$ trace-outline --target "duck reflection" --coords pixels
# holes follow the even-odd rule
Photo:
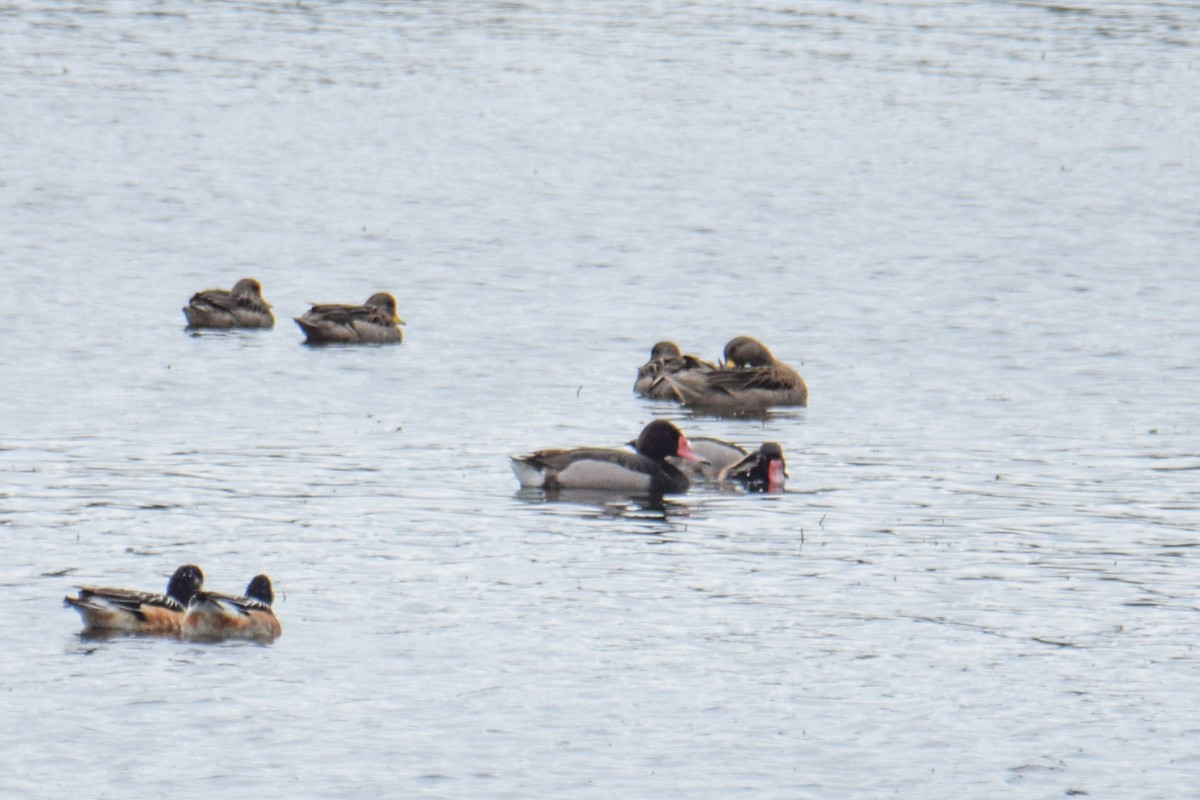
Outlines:
[[[670,522],[680,518],[691,517],[692,510],[690,506],[682,502],[670,500],[659,494],[631,494],[606,490],[584,489],[542,489],[525,487],[517,491],[514,497],[530,505],[576,505],[588,509],[582,515],[588,518],[595,518],[598,510],[603,517]]]
[[[151,639],[179,639],[179,632],[163,632],[159,633],[137,632],[95,627],[86,627],[76,633],[77,638],[82,642],[102,642],[119,639],[132,639],[136,638]]]

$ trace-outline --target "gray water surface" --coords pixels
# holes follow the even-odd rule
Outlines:
[[[1197,552],[1200,537],[1200,266],[1200,11],[1191,3],[910,2],[398,3],[162,3],[18,2],[0,6],[0,525],[3,620],[0,793],[7,797],[1063,797],[1200,797]],[[694,435],[783,443],[792,475],[786,494],[765,496],[698,488],[664,503],[519,492],[506,456],[537,447],[622,444],[660,415]],[[213,589],[238,592],[260,570],[274,578],[284,635],[270,646],[86,637],[59,598],[85,582],[158,590],[181,563],[201,564]],[[634,370],[662,337],[710,359],[737,334],[757,335],[808,379],[811,405],[752,420],[709,418],[633,396]],[[305,348],[291,319],[313,302],[361,302],[380,289],[397,295],[407,340],[393,348]],[[275,331],[187,334],[180,308],[193,291],[258,277],[280,320]]]

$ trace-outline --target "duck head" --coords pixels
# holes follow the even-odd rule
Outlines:
[[[185,565],[178,568],[169,580],[166,594],[186,607],[189,602],[200,590],[203,584],[203,574],[199,567],[194,565]]]
[[[727,368],[772,366],[776,363],[774,357],[765,345],[753,338],[746,336],[738,336],[728,342],[724,349],[724,363]]]
[[[685,437],[674,424],[665,420],[655,420],[647,425],[642,431],[635,442],[635,448],[638,453],[652,459],[660,460],[668,456],[676,456],[685,460],[700,463],[704,461],[692,451]]]
[[[268,606],[273,605],[274,595],[272,585],[269,577],[264,574],[260,574],[253,577],[246,590],[245,596],[250,599],[256,600]]]
[[[379,292],[374,294],[366,301],[364,305],[382,309],[387,313],[390,320],[395,324],[404,324],[404,321],[397,317],[397,307],[395,298],[389,293],[385,292]]]

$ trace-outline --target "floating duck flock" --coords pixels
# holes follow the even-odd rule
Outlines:
[[[78,611],[88,631],[181,636],[196,640],[238,638],[270,641],[280,635],[281,627],[272,610],[274,596],[270,578],[265,575],[257,575],[251,581],[243,597],[203,591],[204,575],[196,565],[184,565],[177,569],[168,582],[165,594],[106,587],[81,587],[76,597],[65,596],[64,604]]]
[[[688,438],[671,422],[660,419],[648,423],[627,449],[586,447],[570,449],[545,449],[511,457],[511,465],[521,487],[544,490],[550,496],[562,490],[594,490],[653,496],[686,492],[694,481],[755,492],[782,492],[788,475],[782,445],[765,441],[752,451],[727,441],[705,437]],[[168,581],[165,594],[108,587],[80,587],[76,597],[64,597],[64,604],[80,613],[86,632],[172,636],[192,641],[220,641],[228,639],[274,640],[283,630],[273,610],[274,590],[267,574],[255,575],[241,596],[205,590],[203,573],[197,565],[184,565],[177,568]],[[749,336],[737,336],[726,344],[721,365],[684,354],[675,342],[661,341],[652,347],[648,361],[638,368],[633,391],[649,399],[674,402],[700,413],[730,416],[759,415],[776,406],[807,406],[808,388],[797,370],[777,360],[766,346]],[[395,298],[387,292],[376,292],[361,305],[315,304],[295,320],[308,345],[396,345],[403,341]],[[212,289],[196,292],[183,309],[188,329],[273,329],[276,320],[256,278],[242,278],[230,290]]]

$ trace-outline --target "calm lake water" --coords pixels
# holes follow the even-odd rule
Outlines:
[[[1200,8],[1189,2],[992,2],[232,3],[160,2],[0,4],[0,467],[3,621],[0,795],[7,797],[1064,797],[1195,797],[1200,761],[1200,554]],[[547,499],[518,489],[506,455],[544,446],[619,445],[661,415],[691,434],[783,443],[791,476],[786,494],[765,496],[698,488],[659,507],[629,498]],[[177,565],[200,563],[213,589],[237,592],[259,570],[274,577],[284,635],[272,645],[84,638],[61,597],[83,582],[159,590]],[[737,334],[756,335],[807,378],[811,405],[758,420],[711,419],[633,396],[634,370],[662,337],[710,359]],[[311,349],[290,320],[313,302],[361,302],[380,289],[395,293],[408,327],[402,347]],[[275,331],[189,335],[180,308],[192,293],[246,277],[258,277],[280,320]]]

